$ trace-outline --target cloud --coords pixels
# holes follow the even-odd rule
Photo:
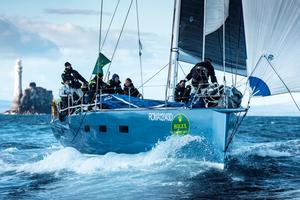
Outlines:
[[[35,21],[23,19],[16,22],[22,27],[27,30],[31,30],[46,38],[56,44],[60,49],[62,54],[67,57],[79,57],[87,59],[94,58],[98,51],[98,44],[99,30],[95,28],[86,27],[75,25],[70,23],[58,24],[42,21]],[[161,37],[153,33],[141,33],[141,39],[143,46],[143,59],[148,60],[153,60],[157,59],[160,61],[163,54],[168,54],[169,40]],[[124,30],[117,50],[116,57],[120,51],[128,51],[130,57],[137,57],[138,53],[138,45],[137,32],[132,30]],[[112,29],[109,33],[104,45],[103,52],[109,57],[111,56],[115,47],[120,31],[119,29]],[[102,30],[102,42],[106,31],[106,30]]]
[[[21,55],[24,67],[24,78],[23,82],[24,88],[31,81],[36,81],[38,85],[43,86],[54,91],[54,94],[57,98],[57,91],[60,86],[60,75],[63,70],[63,63],[67,61],[71,62],[75,68],[87,79],[89,79],[97,58],[99,30],[95,28],[75,25],[70,23],[58,24],[45,21],[30,20],[25,18],[11,18],[13,26],[22,31],[28,33],[33,33],[39,37],[50,42],[58,48],[61,55],[59,58],[52,59],[40,57],[36,57],[35,55],[25,58]],[[118,73],[123,81],[125,78],[129,77],[133,79],[136,86],[140,86],[139,67],[137,31],[126,29],[123,33],[120,43],[111,66],[111,74]],[[169,39],[159,36],[155,33],[143,32],[141,38],[143,45],[143,64],[144,80],[146,80],[154,74],[163,66],[168,62],[169,46]],[[152,98],[163,98],[164,87],[157,88],[152,85],[161,85],[165,84],[166,74],[166,70],[146,85],[152,86],[146,88],[146,98],[150,93]],[[110,59],[118,38],[120,31],[119,29],[111,29],[103,49],[103,53]],[[8,73],[13,68],[16,57],[5,62],[1,61],[0,65],[3,65],[3,70],[0,69],[0,83],[6,82],[13,83],[13,77],[5,78],[1,76]],[[0,99],[11,99],[11,92],[1,89],[0,94]],[[22,41],[25,42],[31,39],[23,36]],[[103,38],[107,30],[103,30]],[[35,70],[38,73],[30,73]],[[12,91],[12,84],[9,86]],[[105,72],[108,66],[105,66]]]
[[[86,9],[75,9],[61,8],[51,9],[49,8],[44,10],[45,13],[50,14],[67,15],[99,15],[100,13],[100,12],[96,10]],[[107,16],[111,15],[111,14],[107,12],[103,12],[103,15],[107,15]]]
[[[58,46],[50,40],[43,37],[37,33],[33,32],[15,24],[14,22],[3,17],[0,17],[0,56],[4,58],[8,57],[29,56],[39,56],[56,57],[60,56],[60,52]]]

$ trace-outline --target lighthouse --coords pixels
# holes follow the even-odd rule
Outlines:
[[[19,59],[17,59],[16,62],[14,69],[14,90],[13,97],[12,108],[12,112],[19,112],[19,108],[20,102],[22,95],[22,61]]]

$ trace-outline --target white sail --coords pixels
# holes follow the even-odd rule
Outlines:
[[[243,0],[243,7],[247,55],[247,67],[251,87],[255,87],[255,92],[260,95],[264,96],[290,92],[300,92],[300,82],[299,80],[300,74],[300,0]],[[267,55],[258,62],[262,55]]]
[[[217,30],[223,25],[224,21],[225,18],[225,21],[229,14],[229,0],[206,0],[205,9],[206,9],[205,14],[205,35],[207,35]]]

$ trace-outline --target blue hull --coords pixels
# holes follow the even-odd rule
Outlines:
[[[70,146],[75,148],[84,153],[95,154],[104,154],[108,152],[127,153],[137,153],[150,150],[157,142],[165,140],[172,135],[183,135],[188,134],[203,137],[213,152],[213,156],[212,161],[217,162],[224,163],[225,153],[225,148],[228,142],[228,139],[231,134],[236,117],[236,113],[244,111],[243,109],[195,109],[173,108],[137,109],[115,110],[104,110],[93,112],[83,113],[66,117],[65,121],[61,123],[58,119],[54,119],[51,124],[55,137],[65,146]]]

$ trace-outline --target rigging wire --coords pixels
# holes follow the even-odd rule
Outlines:
[[[187,76],[183,69],[183,68],[180,63],[179,61],[178,64],[185,77]]]
[[[120,39],[124,30],[129,14],[133,3],[133,0],[131,0],[131,2],[127,11],[127,13],[122,26],[120,33],[118,37],[118,39],[113,52],[112,56],[110,60],[112,62],[110,62],[104,78],[104,80],[106,80],[108,76],[107,76],[109,71],[115,55],[116,51],[120,41]]]
[[[101,0],[100,10],[99,25],[99,38],[98,55],[96,56],[99,56],[101,51],[101,41],[102,25],[103,8],[103,0]],[[72,142],[74,141],[78,134],[81,128],[85,118],[88,112],[85,112],[85,113],[80,122],[80,124],[71,141]],[[95,95],[97,95],[98,89],[98,84],[99,78],[97,75],[97,82]],[[97,102],[97,98],[95,101],[95,109],[96,111]],[[92,76],[91,74],[90,81]]]
[[[112,23],[115,17],[116,12],[118,8],[120,1],[121,0],[118,0],[117,4],[114,11],[111,19],[107,30],[101,46],[101,50],[102,50],[107,38],[109,32],[111,28]]]
[[[157,72],[143,83],[144,84],[137,88],[140,89],[142,87],[151,80],[157,75],[170,64],[168,63],[164,66]]]
[[[238,116],[235,124],[232,130],[232,132],[228,139],[227,144],[226,144],[224,152],[226,153],[229,147],[229,146],[233,140],[233,139],[235,135],[239,129],[240,126],[247,114],[250,108],[250,104],[251,98],[254,96],[250,95],[247,103],[247,107],[246,107],[244,115],[241,118],[241,112],[239,112],[239,116]]]
[[[224,0],[223,7],[223,36],[222,34],[223,38],[223,42],[222,40],[223,46],[223,73],[224,85],[226,88],[226,79],[225,75],[226,75],[225,73],[226,69],[226,65],[225,58],[226,60],[225,55],[226,57],[225,52],[226,54],[225,49],[226,51],[225,46],[225,32],[226,34],[225,30],[226,24],[225,9],[225,2],[226,4],[225,0]]]
[[[139,19],[138,4],[138,0],[136,0],[136,11],[137,27],[138,39],[139,55],[139,60],[140,70],[140,74],[142,89],[142,95],[144,96],[143,78],[143,74],[142,59],[142,45],[140,37],[140,24]]]
[[[240,126],[247,114],[250,107],[250,105],[249,107],[250,101],[251,97],[248,102],[248,104],[244,114],[242,117],[240,116],[241,112],[237,118],[237,122],[235,123],[235,127],[234,127],[231,135],[229,136],[227,144],[226,144],[224,152],[226,153],[234,137],[239,129]]]
[[[226,92],[226,72],[225,74],[226,70],[226,49],[225,44],[226,44],[225,40],[226,40],[225,36],[226,20],[225,11],[226,5],[225,7],[226,1],[224,0],[223,7],[223,42],[222,40],[223,44],[223,74],[224,88],[225,104],[227,109],[228,107],[228,98]]]
[[[203,13],[203,30],[202,45],[202,61],[204,61],[205,57],[205,52],[206,36],[206,0],[204,0]]]
[[[232,51],[233,47],[232,49],[231,34],[231,30],[230,32],[231,28],[230,23],[228,23],[228,35],[229,51],[229,56],[231,59],[232,55]],[[232,62],[230,58],[228,61],[229,66],[230,65],[231,81],[232,86],[234,86],[234,77],[233,66],[233,64],[234,66],[233,61]],[[225,42],[226,44],[226,40],[225,38]]]
[[[101,0],[101,7],[99,25],[99,43],[98,52],[98,56],[100,56],[101,50],[101,43],[102,29],[102,25],[103,9],[103,0]],[[97,96],[98,90],[99,89],[98,85],[99,81],[99,77],[97,73],[96,78],[96,91],[95,95]],[[98,101],[95,101],[95,111],[96,109],[97,104],[96,102]]]
[[[267,57],[265,54],[264,57],[267,61],[268,63],[271,67],[277,76],[283,84],[287,90],[291,97],[294,103],[299,111],[300,113],[300,108],[293,96],[291,91],[284,81],[276,70],[273,65]]]
[[[98,53],[100,53],[101,49],[101,42],[102,28],[102,23],[103,9],[103,0],[101,0],[101,9],[100,13],[99,26],[99,40]]]
[[[236,58],[235,73],[235,82],[234,84],[236,87],[237,83],[237,66],[239,61],[240,51],[240,45],[241,35],[242,19],[243,19],[242,16],[243,18],[242,12],[242,8],[240,8],[240,15],[239,26],[238,41],[237,55]]]

